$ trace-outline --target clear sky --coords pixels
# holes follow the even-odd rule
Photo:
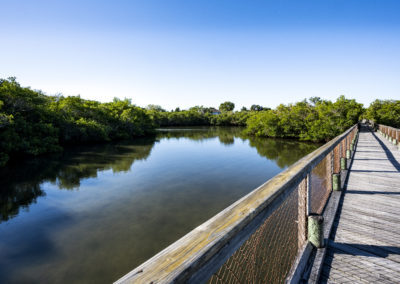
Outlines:
[[[280,103],[294,102],[313,96],[334,100],[341,94],[368,105],[374,99],[400,99],[400,1],[396,0],[278,0],[274,1],[242,0],[132,0],[86,1],[0,0],[0,78],[15,76],[22,85],[42,90],[48,94],[80,95],[84,98],[110,102],[113,97],[130,98],[136,105],[158,104],[169,110],[176,107],[187,108],[194,105],[215,106],[226,100],[233,101],[238,108],[255,104],[274,107]]]

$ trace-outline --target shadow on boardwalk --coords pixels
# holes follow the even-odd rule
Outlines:
[[[345,194],[342,195],[330,238],[327,243],[328,248],[319,283],[399,283],[400,278],[400,152],[392,152],[390,142],[383,141],[373,133],[364,128],[360,132],[359,141],[349,173]]]
[[[374,132],[371,132],[371,133],[373,136],[378,142],[383,149],[387,157],[387,158],[397,170],[399,173],[400,171],[400,164],[396,159],[392,153],[384,143],[378,138]]]

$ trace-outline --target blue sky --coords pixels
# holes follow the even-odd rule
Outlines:
[[[313,96],[334,100],[342,94],[367,105],[375,99],[400,99],[400,1],[373,0],[263,1],[207,0],[77,1],[10,1],[0,0],[0,26],[2,30],[0,38],[0,78],[15,76],[22,85],[42,90],[49,94],[80,95],[85,98],[109,102],[113,97],[130,98],[136,105],[158,104],[168,109],[177,107],[186,108],[196,105],[217,106],[223,101],[232,100],[238,108],[253,104],[274,107],[280,103],[294,102]]]

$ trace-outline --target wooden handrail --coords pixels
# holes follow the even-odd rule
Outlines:
[[[400,131],[400,129],[398,128],[393,127],[381,124],[378,124],[378,128],[380,126],[386,127],[384,128],[388,128],[394,130]]]
[[[245,196],[184,236],[159,253],[118,280],[114,283],[149,283],[196,282],[206,281],[240,246],[262,223],[307,175],[311,173],[314,167],[320,163],[357,125],[354,125],[345,132],[314,151]]]
[[[388,138],[394,139],[391,141],[395,144],[398,144],[400,139],[400,129],[385,125],[381,124],[378,124],[378,130],[383,134],[389,135],[388,136]]]

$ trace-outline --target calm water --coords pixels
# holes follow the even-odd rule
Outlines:
[[[239,128],[188,128],[184,129],[163,129],[153,138],[141,139],[134,142],[69,149],[58,155],[29,161],[9,166],[0,172],[0,283],[109,283],[117,279],[273,176],[280,172],[306,154],[316,149],[320,145],[273,139],[246,139]]]

